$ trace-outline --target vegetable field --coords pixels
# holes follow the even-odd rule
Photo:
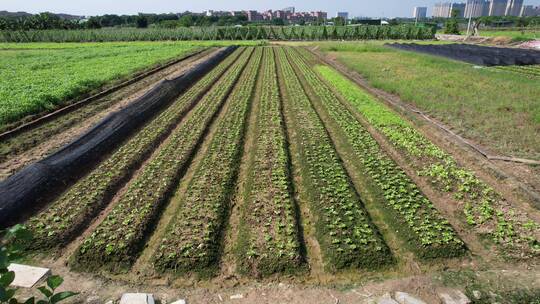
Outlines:
[[[112,82],[124,79],[135,72],[181,57],[213,44],[212,42],[192,43],[150,42],[127,43],[58,44],[0,44],[0,128],[25,116],[55,109],[60,104]]]
[[[523,209],[416,129],[414,125],[336,70],[325,64],[307,48],[276,46],[242,46],[233,51],[125,139],[112,143],[114,149],[65,182],[66,188],[40,201],[40,208],[30,211],[25,222],[37,238],[30,249],[38,261],[42,254],[66,261],[73,270],[99,273],[113,278],[120,274],[140,278],[142,273],[152,273],[159,277],[192,276],[202,278],[238,275],[250,278],[265,278],[271,276],[296,276],[318,280],[324,273],[334,279],[346,274],[353,278],[379,273],[388,276],[408,271],[413,264],[422,272],[482,259],[522,261],[540,259],[540,229],[537,212]],[[95,82],[118,75],[117,67],[126,73],[142,66],[191,51],[201,45],[155,44],[142,43],[131,47],[115,44],[89,51],[83,47],[51,50],[50,59],[60,61],[68,57],[66,75],[73,73],[81,77],[59,89],[47,102],[54,103],[83,90],[81,85],[105,66],[108,72]],[[6,122],[38,107],[46,107],[41,88],[28,95],[22,108],[14,107],[3,115]],[[37,66],[43,64],[30,49],[28,53],[12,52]],[[3,157],[7,163],[22,155],[8,152]],[[32,74],[37,86],[49,74]],[[4,144],[3,149],[14,149],[16,142]],[[106,56],[106,60],[79,60]],[[89,65],[93,67],[79,74],[81,67]]]
[[[0,42],[101,42],[124,41],[164,41],[168,40],[177,41],[208,40],[239,40],[243,41],[258,40],[291,40],[295,41],[302,40],[314,41],[323,40],[360,40],[383,39],[401,39],[405,40],[414,39],[435,39],[435,27],[419,27],[412,25],[386,26],[376,25],[364,25],[362,26],[252,26],[236,27],[228,26],[177,28],[170,29],[162,28],[137,29],[133,28],[117,28],[90,30],[41,30],[19,31],[0,31]]]
[[[492,69],[504,71],[521,75],[528,77],[535,78],[540,78],[540,65],[534,65],[530,66],[512,66],[496,67]]]

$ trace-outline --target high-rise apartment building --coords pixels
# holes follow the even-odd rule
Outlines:
[[[287,13],[294,14],[295,12],[295,7],[287,7],[282,10]]]
[[[447,2],[445,3],[439,3],[435,4],[433,11],[433,17],[435,17],[448,18],[450,15],[452,4],[452,3]]]
[[[505,14],[508,0],[490,0],[489,9],[489,16],[504,16]]]
[[[524,5],[520,14],[521,17],[527,17],[538,16],[537,12],[534,6],[532,5]]]
[[[452,16],[452,11],[456,11],[458,12],[457,17],[461,17],[460,18],[464,17],[465,10],[466,4],[464,3],[453,3],[448,2],[444,3],[438,3],[434,6],[432,15],[435,17],[448,18]]]
[[[468,0],[466,4],[464,17],[468,18],[471,17],[478,17],[487,16],[489,12],[489,4],[487,1],[483,0]]]
[[[423,19],[427,17],[427,7],[414,7],[413,16],[414,18],[419,19]]]
[[[327,18],[327,13],[325,12],[319,11],[315,11],[317,12],[311,12],[312,16],[316,19],[321,19],[326,20]]]
[[[337,12],[337,13],[336,17],[340,17],[344,19],[344,20],[348,20],[349,18],[349,13],[347,12]]]
[[[519,16],[521,13],[523,5],[523,0],[508,0],[505,15],[508,16]]]
[[[457,11],[457,17],[459,18],[463,18],[465,13],[466,3],[452,3],[451,12],[450,11],[450,16],[451,18],[452,11]]]

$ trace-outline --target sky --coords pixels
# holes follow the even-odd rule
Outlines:
[[[351,17],[359,16],[366,17],[412,17],[413,6],[427,6],[429,15],[433,4],[442,0],[338,0],[331,1],[325,0],[274,0],[270,1],[240,0],[156,0],[149,1],[141,0],[23,0],[0,0],[0,10],[15,11],[23,11],[34,13],[48,11],[56,13],[63,13],[88,16],[108,14],[136,14],[140,12],[149,13],[157,13],[182,12],[187,10],[195,12],[201,12],[207,10],[253,10],[280,9],[290,6],[296,7],[297,11],[309,11],[320,10],[328,12],[330,17],[335,16],[337,11],[347,11]],[[540,0],[525,0],[525,4],[540,5]]]

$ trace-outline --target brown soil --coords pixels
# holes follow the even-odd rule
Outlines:
[[[209,287],[171,287],[165,282],[150,284],[143,282],[128,283],[120,281],[115,281],[88,274],[73,273],[64,267],[53,267],[53,273],[64,276],[65,282],[57,291],[70,290],[76,290],[82,293],[66,303],[87,303],[87,299],[91,297],[98,297],[97,301],[91,303],[104,303],[110,300],[118,300],[124,292],[144,292],[151,293],[163,303],[170,303],[179,299],[185,299],[191,304],[202,303],[248,303],[252,304],[275,303],[291,303],[304,304],[321,303],[362,304],[383,294],[398,291],[407,292],[429,303],[441,303],[437,295],[438,292],[446,290],[449,286],[464,291],[465,284],[470,282],[459,280],[449,283],[443,282],[443,277],[450,275],[446,271],[428,275],[416,275],[412,276],[407,274],[402,278],[362,284],[334,285],[322,284],[297,284],[288,280],[269,282],[259,281],[232,287],[213,286]],[[499,270],[479,271],[474,274],[475,284],[488,285],[535,289],[540,288],[540,273],[536,271],[524,271],[504,269]],[[29,290],[19,290],[17,295],[21,296],[34,295],[38,294]],[[234,295],[241,295],[243,299],[230,299]],[[495,290],[496,293],[504,290]]]
[[[78,137],[110,113],[121,110],[148,91],[161,80],[172,78],[180,75],[189,69],[203,61],[217,50],[212,49],[173,65],[155,74],[149,76],[120,90],[93,102],[90,104],[80,109],[61,116],[50,122],[16,136],[8,140],[16,145],[21,138],[28,136],[29,133],[33,133],[31,138],[33,145],[21,151],[8,156],[8,159],[0,164],[0,180],[4,179],[31,163],[46,157],[66,144]],[[67,117],[77,117],[81,114],[80,119],[76,124],[65,128],[61,126],[58,128],[54,123]],[[104,110],[101,110],[88,116],[82,113],[86,107],[93,105],[97,103],[104,103],[108,105]]]

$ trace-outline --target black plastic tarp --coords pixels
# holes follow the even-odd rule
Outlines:
[[[528,65],[540,64],[540,51],[535,50],[511,48],[493,47],[482,46],[466,44],[449,44],[441,45],[408,43],[404,44],[395,43],[386,45],[397,49],[424,53],[432,55],[441,56],[477,65],[486,66]]]
[[[85,133],[53,154],[24,168],[20,171],[0,183],[0,228],[4,228],[15,223],[47,202],[52,193],[57,193],[64,190],[89,170],[106,155],[116,149],[119,145],[159,112],[173,101],[183,92],[212,69],[237,48],[233,46],[218,51],[210,56],[207,60],[175,78],[161,81],[147,93],[140,97],[123,109],[109,115]]]

